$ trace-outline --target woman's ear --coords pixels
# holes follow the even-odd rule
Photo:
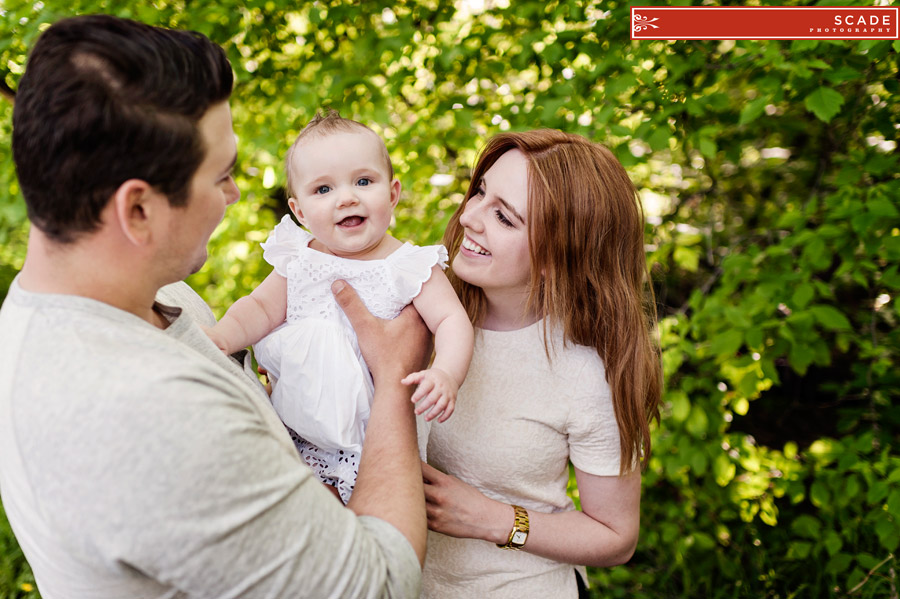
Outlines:
[[[138,179],[129,179],[120,185],[112,197],[114,224],[119,228],[125,238],[135,245],[146,245],[152,240],[153,220],[159,217],[160,202],[168,203],[166,198],[145,181]]]
[[[292,197],[288,199],[288,204],[291,211],[297,219],[301,225],[306,226],[305,219],[304,217],[298,201]]]

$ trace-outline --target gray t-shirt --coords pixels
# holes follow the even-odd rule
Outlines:
[[[171,324],[164,332],[129,313],[83,297],[25,292],[15,280],[0,312],[0,484],[4,508],[45,599],[59,598],[418,597],[421,575],[415,552],[400,532],[380,519],[356,516],[324,489],[299,457],[248,365],[223,356],[196,324],[214,322],[208,308],[183,282],[161,289],[157,299]]]

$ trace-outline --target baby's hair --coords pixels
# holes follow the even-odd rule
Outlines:
[[[355,132],[366,131],[375,136],[379,141],[389,179],[393,179],[394,173],[390,157],[386,147],[379,135],[369,127],[357,121],[341,117],[339,113],[332,109],[328,109],[323,112],[318,112],[301,131],[289,149],[286,156],[285,165],[287,191],[289,196],[294,195],[294,184],[291,166],[296,149],[304,139],[314,136],[325,136],[339,132]]]

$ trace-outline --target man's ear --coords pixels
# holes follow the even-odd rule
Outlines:
[[[395,208],[399,202],[402,187],[401,182],[397,179],[393,179],[391,183],[391,204],[392,208]]]
[[[164,197],[153,189],[147,182],[139,179],[129,179],[119,186],[112,198],[114,221],[124,236],[132,243],[136,245],[146,245],[152,240],[152,222],[161,205],[159,200],[166,201]]]
[[[301,225],[306,226],[305,218],[304,218],[302,210],[300,208],[299,201],[292,197],[288,199],[288,204],[291,211],[297,219]]]

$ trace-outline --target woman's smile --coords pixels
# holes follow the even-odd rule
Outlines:
[[[481,246],[475,242],[469,237],[465,236],[462,241],[461,245],[462,249],[467,250],[472,253],[480,255],[485,255],[489,256],[491,252],[489,252]]]

